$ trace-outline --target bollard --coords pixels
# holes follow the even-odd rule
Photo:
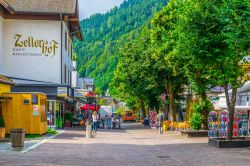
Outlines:
[[[87,125],[86,128],[86,139],[92,138],[92,125]]]

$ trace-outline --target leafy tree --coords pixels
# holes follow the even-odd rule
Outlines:
[[[249,54],[249,1],[245,0],[224,0],[220,1],[214,0],[194,0],[190,1],[183,1],[183,13],[177,25],[176,31],[179,33],[177,49],[179,53],[183,58],[183,60],[187,60],[187,64],[185,67],[188,77],[190,81],[199,96],[200,95],[204,100],[206,90],[216,85],[224,86],[226,97],[230,120],[229,121],[228,139],[232,139],[232,130],[233,120],[237,90],[244,82],[241,78],[245,75],[243,68],[239,65],[245,56]],[[232,88],[231,98],[229,95],[229,87]]]
[[[155,71],[154,75],[158,78],[154,78],[165,87],[165,91],[168,95],[169,105],[169,110],[171,114],[171,120],[176,122],[176,100],[180,94],[184,91],[184,86],[187,82],[186,81],[185,74],[183,69],[184,63],[179,57],[175,55],[175,48],[177,35],[178,34],[174,33],[175,27],[178,17],[180,7],[180,3],[175,0],[170,0],[167,6],[153,18],[152,23],[153,26],[152,31],[152,41],[155,51],[152,56],[155,60],[155,65],[154,71]]]
[[[117,66],[119,58],[118,56],[119,50],[125,46],[128,42],[136,38],[139,30],[151,19],[154,14],[159,11],[167,4],[167,0],[126,0],[121,4],[119,8],[116,7],[105,14],[96,14],[87,19],[82,20],[80,23],[82,29],[83,29],[85,38],[83,42],[75,41],[75,50],[78,56],[78,71],[82,77],[91,77],[95,78],[95,87],[99,87],[102,91],[106,91],[109,87],[111,80],[114,76],[114,72]]]
[[[106,105],[106,103],[104,99],[102,97],[100,100],[100,105],[103,105],[101,106]]]
[[[102,95],[103,93],[103,92],[98,86],[97,89],[96,87],[94,91],[96,95]]]

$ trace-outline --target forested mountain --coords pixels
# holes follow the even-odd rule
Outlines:
[[[117,65],[119,56],[118,56],[120,48],[123,47],[126,42],[134,39],[141,27],[149,21],[155,13],[159,11],[167,4],[167,0],[125,0],[120,6],[114,8],[105,14],[96,14],[87,19],[81,21],[80,24],[84,32],[84,42],[75,42],[75,51],[78,56],[78,71],[82,77],[93,77],[95,80],[95,86],[98,87],[104,91],[107,89],[112,78]]]

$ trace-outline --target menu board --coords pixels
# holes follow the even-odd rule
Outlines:
[[[208,130],[209,128],[208,133],[208,137],[217,137],[218,135],[218,121],[217,123],[218,119],[218,115],[216,111],[212,111],[209,113],[208,122]]]

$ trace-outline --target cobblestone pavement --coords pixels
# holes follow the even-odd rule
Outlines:
[[[200,166],[236,166],[249,166],[250,160],[250,149],[218,149],[207,145],[207,138],[196,138],[188,139],[179,135],[179,133],[173,132],[169,132],[162,135],[159,135],[157,130],[146,128],[137,124],[123,124],[125,129],[119,130],[99,130],[95,138],[87,140],[84,138],[85,134],[83,130],[67,130],[63,133],[55,138],[24,154],[8,151],[8,152],[0,150],[0,165],[68,165],[113,166],[134,166]]]

